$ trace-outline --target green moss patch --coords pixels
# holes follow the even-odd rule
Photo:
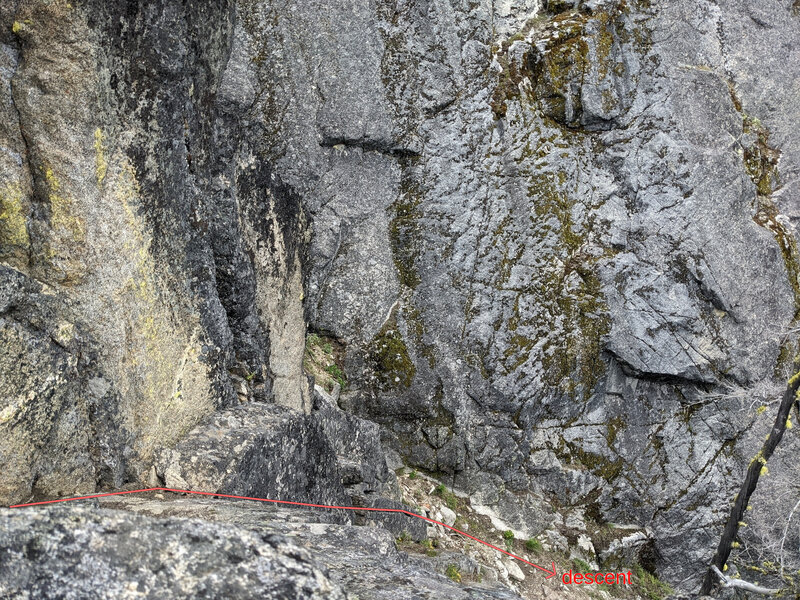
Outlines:
[[[536,173],[530,177],[529,196],[534,199],[534,213],[531,217],[533,230],[559,253],[551,262],[542,264],[537,274],[535,287],[540,306],[545,308],[535,319],[521,320],[516,303],[514,314],[508,319],[507,328],[512,334],[504,354],[503,367],[508,372],[513,371],[529,360],[530,353],[536,349],[542,354],[541,362],[546,384],[574,397],[580,390],[585,397],[590,393],[605,370],[605,363],[601,360],[602,340],[610,330],[610,321],[599,278],[594,271],[598,257],[587,255],[583,250],[591,234],[592,220],[576,225],[572,216],[577,200],[561,190],[564,183],[562,174]],[[553,322],[558,322],[561,331],[559,337],[528,337],[528,331],[546,332],[553,329]]]
[[[343,391],[348,383],[343,367],[344,353],[344,346],[335,338],[315,333],[311,333],[307,336],[303,364],[305,372],[314,377],[315,383],[327,391],[332,392],[337,382]]]
[[[418,220],[420,216],[420,207],[424,194],[419,183],[408,172],[409,165],[402,165],[404,169],[404,174],[401,182],[400,193],[396,201],[390,206],[391,218],[389,229],[389,236],[395,265],[400,283],[412,289],[416,288],[421,281],[416,267],[416,261],[419,253],[418,242],[419,238],[418,225]]]
[[[408,388],[411,384],[416,373],[414,364],[410,357],[402,335],[397,326],[396,319],[393,315],[371,342],[368,351],[368,359],[372,366],[380,386],[385,389],[400,388]]]
[[[788,276],[788,280],[793,292],[795,308],[793,323],[800,321],[800,254],[794,235],[778,218],[779,212],[772,198],[773,191],[780,185],[778,169],[780,151],[770,146],[768,130],[761,124],[760,120],[743,113],[743,132],[756,139],[753,143],[743,147],[743,161],[746,172],[756,186],[755,213],[753,220],[759,225],[771,231],[779,247]],[[793,356],[797,355],[797,342],[789,339],[782,346],[776,367],[776,372],[779,376],[782,371],[790,367]],[[741,107],[731,84],[731,95],[737,108]]]
[[[662,600],[667,597],[673,595],[674,591],[670,585],[660,580],[654,575],[637,564],[633,567],[634,583],[642,595],[649,600]]]
[[[753,144],[744,148],[744,163],[748,174],[757,187],[760,196],[770,196],[778,183],[778,172],[777,168],[780,152],[768,145],[769,134],[758,119],[743,115],[743,132],[752,134],[757,139]]]

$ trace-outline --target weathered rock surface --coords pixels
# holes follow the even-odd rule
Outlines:
[[[376,424],[345,412],[325,399],[319,394],[315,393],[315,410],[309,419],[313,423],[322,431],[332,447],[345,489],[356,505],[367,506],[376,498],[384,498],[401,499],[395,475],[387,465],[380,439],[380,430]]]
[[[6,501],[38,494],[66,495],[75,492],[93,491],[97,485],[116,487],[125,482],[125,452],[130,439],[118,407],[120,399],[98,370],[95,360],[98,348],[86,343],[85,331],[69,305],[50,287],[11,267],[0,266],[0,386],[3,402],[0,411],[0,466],[0,498]]]
[[[318,423],[334,450],[341,480],[350,506],[414,510],[402,503],[402,497],[394,474],[388,467],[380,437],[379,427],[374,423],[344,412],[320,394],[315,392],[315,410],[310,419]],[[373,511],[362,511],[354,514],[355,524],[378,523],[396,535],[407,535],[416,542],[426,538],[427,524],[422,520],[409,517],[401,513],[392,513]]]
[[[326,515],[302,510],[269,508],[246,502],[234,503],[201,499],[128,499],[103,502],[117,509],[90,507],[51,507],[0,511],[0,596],[18,598],[81,598],[102,593],[114,598],[279,598],[286,599],[337,598],[481,599],[486,598],[511,599],[520,597],[496,586],[462,586],[397,552],[392,534],[382,529],[324,523]]]
[[[275,405],[252,403],[218,412],[192,431],[174,447],[160,451],[155,464],[156,481],[150,483],[174,489],[221,493],[252,497],[330,505],[387,508],[411,510],[402,503],[394,474],[387,467],[380,441],[377,425],[346,413],[334,406],[322,406],[311,416],[300,414]],[[406,533],[416,540],[425,539],[426,523],[402,514],[361,511],[354,513],[339,513],[340,522],[379,523],[397,535]]]
[[[183,8],[168,2],[138,7],[115,3],[14,1],[2,4],[0,68],[3,124],[0,130],[0,229],[3,260],[47,288],[52,296],[67,307],[84,346],[95,349],[91,364],[114,411],[113,428],[127,432],[114,477],[145,482],[157,449],[172,445],[216,410],[236,404],[239,383],[245,381],[245,397],[309,411],[310,397],[301,366],[304,338],[301,259],[306,237],[301,203],[260,158],[264,123],[252,123],[256,131],[247,133],[247,74],[224,68],[235,45],[233,4],[203,1]],[[90,473],[67,485],[21,483],[2,500],[12,501],[36,495],[83,491],[102,482]],[[35,378],[18,384],[3,396],[14,399],[48,394]],[[91,443],[71,450],[72,462],[93,463]],[[40,446],[41,461],[58,461],[63,454],[58,446]],[[42,379],[57,377],[61,367],[39,360]],[[33,428],[51,429],[53,418],[41,414]],[[64,389],[66,403],[80,404],[77,392]],[[4,456],[18,454],[13,443],[2,444]],[[56,317],[46,327],[57,327]]]
[[[429,471],[482,502],[518,532],[550,530],[553,505],[583,507],[594,519],[630,523],[653,533],[653,569],[687,591],[702,578],[738,479],[767,423],[755,412],[750,395],[781,380],[794,352],[800,285],[795,223],[800,214],[800,91],[800,12],[795,1],[574,1],[208,0],[133,2],[10,0],[0,6],[0,500],[14,502],[146,482],[160,456],[160,475],[206,478],[216,488],[349,495],[367,504],[397,501],[371,425],[321,408],[316,416],[278,416],[273,404],[307,414],[313,403],[302,365],[307,325],[336,339],[344,351],[342,409],[380,425],[381,442],[414,468]],[[320,459],[290,484],[258,478],[269,463],[262,450],[280,446]],[[227,440],[216,446],[209,424],[225,422]],[[255,401],[274,408],[236,408]],[[795,461],[780,463],[796,477]]]
[[[291,412],[279,406],[251,403],[216,413],[206,422],[191,432],[173,448],[164,450],[156,462],[156,472],[169,488],[222,493],[293,501],[343,505],[347,503],[335,454],[327,436],[308,416]]]
[[[116,511],[89,508],[60,508],[4,511],[0,553],[3,558],[0,568],[0,595],[5,598],[82,598],[86,597],[143,598],[346,598],[343,590],[329,579],[325,571],[304,551],[284,538],[200,520],[153,519]]]
[[[785,115],[796,108],[795,62],[755,81],[750,72],[763,72],[744,47],[752,42],[767,54],[775,44],[794,57],[799,46],[796,15],[787,2],[761,9],[769,17],[749,17],[747,3],[550,2],[533,17],[523,10],[503,14],[501,31],[496,30],[494,4],[482,3],[467,11],[445,2],[391,7],[354,3],[336,31],[327,30],[329,11],[318,11],[315,3],[292,14],[303,30],[327,33],[313,42],[299,37],[286,21],[265,22],[260,35],[293,39],[287,46],[304,66],[287,70],[276,91],[287,151],[275,168],[306,200],[315,231],[310,248],[310,323],[348,342],[347,374],[352,382],[340,405],[382,423],[387,441],[411,464],[452,480],[469,494],[494,490],[585,505],[599,518],[650,526],[655,540],[656,567],[671,580],[690,588],[703,573],[727,506],[719,500],[733,494],[748,445],[737,442],[754,420],[742,397],[723,393],[781,375],[794,343],[784,335],[796,313],[797,255],[790,217],[795,196],[780,185],[793,185],[798,141]],[[343,113],[321,127],[313,118],[356,89],[376,108],[373,124],[354,136],[347,127],[364,121],[363,104],[337,105]],[[337,70],[336,88],[324,87],[327,75],[315,72],[313,59],[327,44],[337,49],[336,64],[358,64],[358,68]],[[293,104],[282,90],[326,90]],[[366,79],[380,69],[385,88],[374,98]],[[388,231],[391,256],[375,248],[384,244],[374,227]],[[548,526],[539,520],[545,510],[530,512],[529,530]],[[295,54],[307,41],[316,51],[308,55]]]

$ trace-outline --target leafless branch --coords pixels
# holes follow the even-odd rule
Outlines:
[[[800,506],[800,499],[798,501],[790,512],[789,514],[781,541],[780,548],[780,574],[783,578],[784,564],[784,545],[788,534],[788,530],[793,516],[795,512]]]
[[[726,576],[713,564],[711,568],[721,581],[722,581],[723,587],[729,588],[730,587],[737,588],[756,593],[766,595],[775,595],[781,590],[773,588],[767,588],[761,587],[743,580],[730,578]]]
[[[711,565],[719,569],[726,563],[733,547],[733,543],[737,537],[743,517],[751,496],[757,487],[762,471],[766,473],[765,467],[783,438],[792,407],[797,401],[797,395],[800,388],[800,356],[794,362],[795,374],[790,378],[782,397],[774,423],[759,452],[752,459],[747,469],[740,491],[736,496]],[[712,571],[708,570],[700,590],[702,594],[708,594],[714,582]]]

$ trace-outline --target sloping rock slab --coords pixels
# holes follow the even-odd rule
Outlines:
[[[312,600],[316,599],[407,600],[520,600],[519,596],[497,584],[457,584],[435,571],[436,565],[396,550],[393,535],[381,527],[363,527],[326,522],[326,511],[283,507],[253,502],[156,494],[151,497],[117,497],[67,506],[0,510],[0,598],[69,600],[100,597],[128,599],[197,598]]]
[[[28,599],[139,598],[148,599],[183,598],[272,599],[346,599],[343,589],[328,578],[326,571],[314,562],[308,553],[283,537],[224,524],[186,519],[156,519],[127,512],[81,506],[0,510],[0,598]]]
[[[165,499],[126,496],[103,499],[102,504],[164,518],[201,515],[205,519],[223,522],[265,533],[283,535],[307,551],[327,570],[328,576],[354,598],[365,600],[485,600],[520,600],[519,596],[499,584],[457,584],[436,571],[442,566],[424,556],[412,556],[397,550],[393,534],[381,527],[343,525],[329,522],[326,511],[283,507],[246,501],[230,501],[196,497]],[[450,558],[450,562],[461,562]]]

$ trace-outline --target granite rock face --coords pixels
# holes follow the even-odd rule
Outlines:
[[[346,504],[346,498],[340,479],[336,456],[327,437],[307,416],[290,413],[281,407],[252,403],[216,413],[208,421],[191,432],[173,448],[163,450],[156,462],[156,473],[170,488],[325,504]]]
[[[265,449],[288,445],[299,459],[318,458],[285,492],[356,498],[365,505],[398,500],[381,448],[461,490],[513,529],[537,535],[555,519],[552,506],[579,506],[596,520],[634,524],[653,533],[652,569],[681,588],[692,589],[704,574],[734,490],[766,423],[752,402],[781,384],[796,346],[800,266],[794,224],[800,213],[800,90],[800,11],[796,2],[587,0],[583,1],[208,0],[133,2],[10,0],[0,5],[0,261],[0,503],[78,493],[175,475],[190,484],[189,456],[213,470],[214,490],[256,489]],[[335,407],[315,403],[302,367],[307,328],[338,340],[347,384]],[[222,445],[213,442],[215,427],[232,434]]]
[[[86,506],[2,510],[0,545],[0,595],[5,598],[85,598],[101,593],[113,598],[163,598],[298,599],[405,598],[423,600],[440,598],[513,600],[520,597],[497,585],[459,585],[396,550],[393,536],[383,529],[333,524],[319,521],[320,514],[290,509],[275,510],[240,502],[234,508],[224,502],[209,500],[136,500],[111,501],[115,509]]]
[[[598,518],[651,526],[656,540],[657,569],[668,578],[690,588],[708,560],[739,471],[751,448],[740,440],[755,420],[741,396],[725,394],[781,375],[795,343],[783,334],[793,325],[797,302],[797,255],[792,220],[797,139],[786,119],[796,106],[793,68],[753,81],[748,43],[767,49],[778,42],[793,57],[798,52],[797,17],[787,2],[768,7],[770,35],[747,14],[747,4],[612,2],[549,3],[534,13],[518,10],[495,27],[496,14],[487,2],[467,11],[443,1],[423,5],[309,4],[292,14],[314,36],[308,56],[294,52],[305,42],[292,39],[290,53],[305,65],[286,73],[277,89],[286,148],[276,168],[306,199],[314,230],[310,250],[310,324],[347,342],[350,385],[339,404],[384,425],[385,439],[410,464],[451,479],[454,485],[480,497],[513,526],[536,532],[546,527],[540,508],[519,516],[502,505],[541,507],[543,499],[587,506]],[[338,48],[333,67],[317,73],[314,61],[324,43]],[[291,37],[288,23],[278,20],[261,28],[261,36]],[[384,93],[374,98],[369,77],[380,71]],[[309,90],[297,104],[283,90]]]
[[[374,423],[342,411],[327,397],[314,390],[314,412],[310,417],[321,429],[332,447],[340,479],[349,505],[359,507],[407,510],[413,512],[414,508],[403,504],[402,495],[394,472],[389,468],[380,437],[379,427]],[[406,535],[415,541],[426,539],[427,523],[422,520],[400,513],[373,511],[359,511],[354,513],[353,520],[356,524],[378,524],[398,536]]]
[[[94,352],[91,364],[114,429],[125,433],[109,484],[147,479],[157,449],[174,444],[212,413],[245,400],[270,401],[306,412],[311,408],[308,384],[301,367],[305,332],[301,263],[306,241],[303,208],[297,195],[280,181],[267,161],[258,160],[267,137],[259,120],[247,125],[248,75],[225,69],[235,41],[233,5],[223,2],[202,2],[181,8],[169,2],[138,7],[134,4],[14,1],[2,7],[2,111],[0,188],[2,260],[37,284],[45,285],[52,301],[69,309],[69,315],[54,314],[47,325],[51,329],[67,318],[81,334],[76,353]],[[72,451],[72,462],[85,463],[87,474],[64,486],[18,481],[4,502],[35,495],[92,489],[103,466],[90,449],[91,441]],[[41,377],[19,382],[5,394],[3,427],[8,429],[30,400],[47,395],[47,380],[62,368],[40,360]],[[37,449],[45,462],[63,455],[58,447],[42,445]],[[14,462],[19,453],[12,442],[1,449]],[[45,415],[32,427],[50,429],[53,418]],[[86,401],[73,390],[68,401],[76,405]],[[87,426],[82,435],[96,437]]]
[[[0,428],[3,432],[3,441],[0,445],[0,497],[8,501],[34,494],[66,495],[78,491],[93,491],[97,485],[116,487],[124,482],[125,449],[130,440],[118,409],[119,399],[95,364],[98,348],[85,344],[85,331],[72,310],[56,296],[52,288],[11,267],[1,266],[0,271],[0,333],[3,351],[0,355],[0,388],[4,401],[0,414]]]
[[[155,520],[119,512],[64,508],[60,509],[17,511],[4,517],[0,587],[4,598],[81,598],[96,595],[119,598],[219,598],[346,598],[342,589],[328,578],[326,572],[304,551],[285,539],[198,520]]]

